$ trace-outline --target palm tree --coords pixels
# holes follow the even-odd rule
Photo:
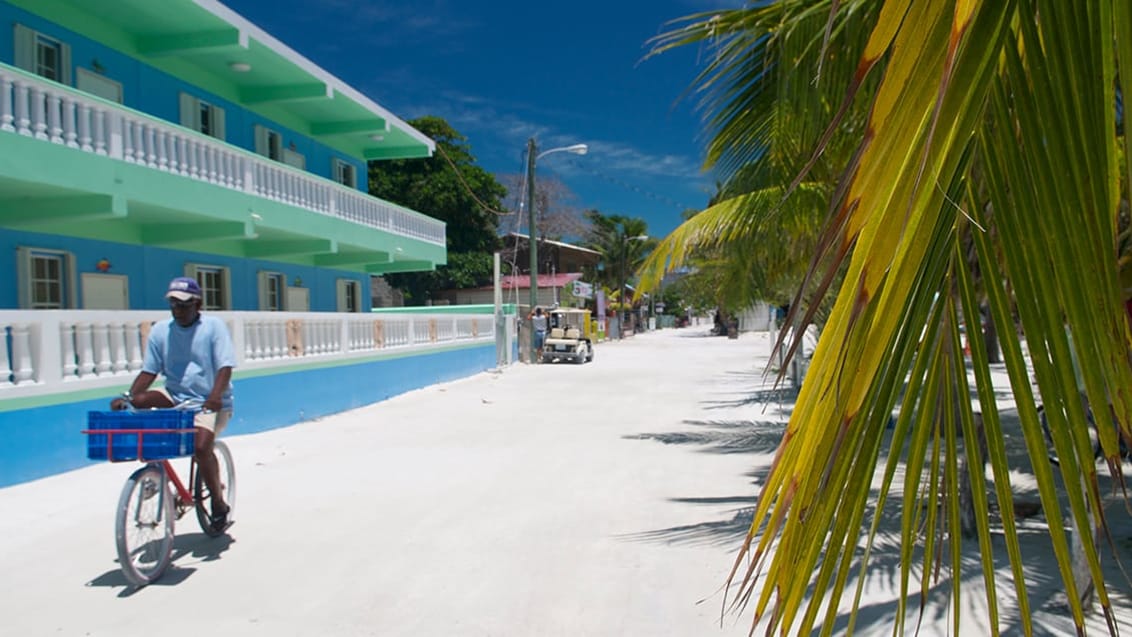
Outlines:
[[[619,215],[605,215],[595,210],[584,213],[590,224],[588,245],[602,254],[603,269],[600,273],[599,282],[615,293],[620,310],[627,310],[632,306],[627,289],[633,273],[642,263],[655,241],[647,236],[647,222],[640,218],[631,218]]]
[[[827,214],[793,309],[797,323],[810,322],[825,291],[835,291],[829,316],[770,474],[763,484],[749,534],[733,569],[736,605],[753,604],[756,621],[790,633],[831,632],[850,576],[868,564],[883,515],[865,515],[898,500],[900,568],[896,634],[904,634],[910,590],[928,591],[932,575],[948,574],[953,599],[959,598],[965,542],[960,517],[960,461],[990,466],[995,481],[989,496],[982,471],[971,472],[974,525],[990,627],[997,631],[1000,611],[994,559],[1004,557],[1011,567],[1019,627],[1032,635],[1032,616],[1012,499],[1010,461],[995,392],[1009,391],[1047,520],[1052,548],[1078,633],[1083,632],[1086,592],[1094,590],[1112,633],[1116,627],[1094,533],[1073,533],[1081,559],[1075,564],[1066,527],[1108,532],[1082,395],[1103,423],[1110,411],[1126,440],[1132,440],[1132,333],[1124,307],[1130,280],[1121,216],[1131,182],[1127,114],[1117,97],[1132,68],[1132,5],[1125,0],[1067,3],[1062,0],[813,2],[784,1],[698,17],[660,40],[662,46],[707,42],[715,56],[702,82],[718,92],[710,159],[727,157],[732,171],[762,161],[784,137],[772,127],[803,98],[780,89],[785,74],[795,74],[824,99],[827,84],[842,86],[820,135],[784,136],[813,144],[785,154],[806,160],[796,172],[765,170],[766,202],[735,206],[731,228],[745,221],[759,232],[727,235],[728,241],[752,241],[783,217],[807,183],[818,192],[833,182]],[[1009,387],[993,385],[986,350],[978,338],[970,339],[970,369],[964,361],[961,329],[976,324],[983,303],[1000,334]],[[1116,428],[1096,427],[1111,480],[1123,486]],[[686,228],[683,236],[664,244],[670,259],[705,239]],[[1051,466],[1037,404],[1043,404],[1057,467]],[[978,421],[986,431],[986,455],[959,440],[975,441]],[[864,48],[844,46],[863,25]],[[955,602],[950,620],[957,630],[962,604]],[[891,433],[885,431],[894,410],[899,414]],[[795,47],[818,55],[790,57]],[[861,585],[852,600],[851,629]],[[992,526],[1004,541],[991,542]]]

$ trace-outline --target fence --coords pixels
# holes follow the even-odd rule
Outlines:
[[[13,310],[0,313],[0,399],[41,395],[126,384],[142,367],[146,339],[153,322],[169,319],[168,311]],[[230,328],[239,369],[261,369],[321,359],[346,359],[370,356],[385,351],[413,351],[466,343],[495,343],[494,316],[481,314],[383,314],[256,312],[214,312]]]

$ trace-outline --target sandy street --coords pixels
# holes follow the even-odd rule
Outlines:
[[[783,419],[782,411],[749,403],[770,346],[763,335],[745,335],[738,341],[706,336],[703,328],[656,332],[598,346],[593,364],[522,365],[416,391],[369,407],[266,433],[228,437],[238,471],[238,509],[230,540],[207,540],[190,514],[178,522],[174,565],[156,585],[132,592],[117,567],[113,539],[113,509],[132,464],[99,465],[0,491],[0,634],[15,635],[236,635],[745,635],[749,618],[729,616],[720,630],[720,589],[746,525],[756,489],[749,474],[773,448],[781,425],[771,421],[766,437],[749,436],[750,421]]]
[[[190,514],[178,523],[173,566],[159,582],[138,591],[129,588],[116,563],[112,518],[121,486],[135,464],[104,464],[0,491],[0,635],[123,637],[157,634],[175,636],[577,636],[581,637],[747,635],[751,614],[721,616],[721,588],[750,520],[750,511],[791,408],[792,392],[773,392],[762,374],[771,346],[766,334],[746,334],[737,340],[707,336],[705,327],[656,332],[598,345],[593,364],[524,365],[427,388],[361,409],[267,433],[228,437],[238,471],[237,521],[228,538],[208,540]],[[1069,635],[1073,627],[1057,599],[1059,584],[1043,515],[1023,519],[1019,527],[1037,635]],[[900,514],[888,509],[863,592],[857,635],[891,635],[901,569],[894,553]],[[950,608],[949,582],[931,584],[923,617],[913,590],[907,634],[944,635]],[[962,635],[989,634],[977,554],[965,551]],[[1010,570],[1003,557],[996,574],[1001,629],[1005,635],[1022,634]],[[1104,549],[1120,631],[1132,632],[1129,590]],[[1132,517],[1110,498],[1115,550],[1129,564],[1132,553]],[[1089,634],[1107,633],[1099,612],[1089,617]],[[1026,498],[1027,476],[1020,472],[1011,485]],[[848,615],[841,611],[833,633],[842,634]],[[851,601],[855,580],[840,609]]]

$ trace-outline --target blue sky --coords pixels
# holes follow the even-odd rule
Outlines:
[[[714,179],[701,171],[705,138],[694,97],[679,99],[698,72],[700,50],[680,50],[642,62],[648,39],[666,29],[665,22],[691,14],[737,4],[737,0],[659,0],[647,2],[577,0],[573,2],[424,0],[417,2],[374,0],[223,0],[228,6],[402,118],[441,116],[465,136],[480,166],[498,175],[522,173],[527,138],[535,137],[541,150],[583,142],[591,148],[585,157],[555,152],[539,161],[537,178],[557,178],[577,196],[571,206],[646,219],[650,235],[662,237],[677,226],[684,208],[703,208],[714,189]]]

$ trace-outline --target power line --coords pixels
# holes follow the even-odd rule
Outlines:
[[[680,212],[690,209],[698,208],[667,196],[642,188],[611,176],[605,172],[601,172],[576,160],[572,160],[571,165],[586,173],[603,181],[612,184],[649,199],[669,205]]]

